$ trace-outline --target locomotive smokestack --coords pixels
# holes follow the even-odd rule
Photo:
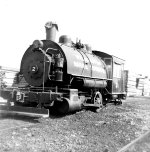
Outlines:
[[[46,31],[46,40],[47,40],[55,41],[56,35],[57,30],[58,32],[58,27],[56,23],[51,22],[47,22],[45,25]]]

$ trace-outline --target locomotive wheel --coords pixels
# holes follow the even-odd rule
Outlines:
[[[96,104],[97,105],[98,103],[98,108],[96,108],[96,112],[100,112],[100,111],[103,106],[103,101],[102,96],[100,92],[96,92],[94,96],[94,104]]]

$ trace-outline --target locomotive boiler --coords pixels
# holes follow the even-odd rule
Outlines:
[[[51,22],[47,22],[45,26],[46,30],[46,40],[35,40],[25,52],[21,60],[20,73],[24,78],[28,85],[24,90],[20,88],[20,90],[14,91],[13,96],[15,96],[15,104],[20,104],[26,106],[38,107],[42,108],[43,107],[59,113],[66,113],[76,111],[86,107],[90,107],[94,108],[98,111],[103,105],[106,100],[119,99],[123,97],[109,92],[108,84],[114,80],[109,76],[109,69],[104,59],[100,54],[94,53],[89,45],[83,44],[78,40],[75,44],[68,35],[64,35],[59,38],[59,43],[55,42],[56,33],[58,30],[57,24]],[[122,82],[123,78],[119,81]],[[123,94],[121,89],[121,95]]]

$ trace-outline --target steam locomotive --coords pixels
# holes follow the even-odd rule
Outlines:
[[[77,111],[87,107],[95,108],[96,111],[99,111],[105,104],[109,102],[113,102],[116,104],[121,104],[121,100],[125,98],[124,80],[123,76],[124,60],[100,51],[92,50],[90,46],[86,44],[83,44],[79,41],[73,43],[70,37],[66,35],[60,36],[58,44],[55,41],[55,37],[58,30],[57,24],[51,22],[47,22],[45,26],[46,30],[46,40],[35,40],[31,46],[27,49],[22,58],[21,62],[20,71],[20,75],[22,75],[27,83],[28,84],[26,88],[19,88],[16,92],[16,89],[13,94],[14,103],[23,105],[21,106],[37,107],[49,109],[59,113],[64,114],[70,112]]]

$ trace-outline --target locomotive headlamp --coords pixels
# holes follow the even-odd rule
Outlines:
[[[43,42],[39,40],[34,40],[33,44],[34,48],[43,48]]]

